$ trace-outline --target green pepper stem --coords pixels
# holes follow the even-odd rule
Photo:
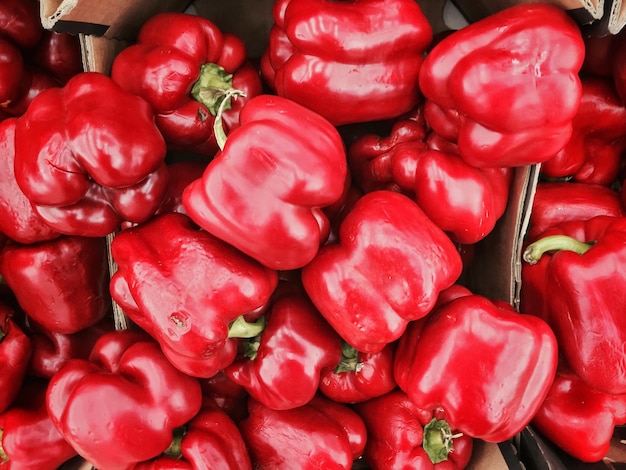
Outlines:
[[[523,260],[531,265],[537,263],[546,252],[558,250],[559,251],[571,251],[581,255],[583,254],[593,246],[593,243],[589,243],[581,242],[571,237],[564,235],[555,235],[542,238],[530,244],[523,253]]]
[[[359,351],[344,341],[342,344],[342,356],[338,364],[334,369],[335,373],[355,372],[359,372],[363,367],[363,363],[358,359]]]
[[[216,64],[208,63],[201,66],[199,77],[192,87],[191,94],[195,100],[206,106],[212,116],[216,116],[218,110],[221,104],[225,99],[227,92],[232,89],[232,81],[233,75],[225,72],[224,68]],[[230,103],[228,101],[226,110],[230,108]]]
[[[2,440],[4,429],[0,429],[0,464],[4,464],[8,462],[10,460],[9,459],[2,445]]]
[[[242,314],[229,325],[228,338],[253,338],[259,335],[265,327],[266,320],[262,315],[256,322],[247,322]]]
[[[448,455],[453,449],[453,439],[463,436],[460,434],[453,434],[448,423],[444,420],[433,418],[424,428],[424,432],[422,446],[433,464],[439,463],[448,459]]]
[[[230,109],[231,99],[235,99],[240,96],[245,98],[246,94],[239,90],[231,89],[226,91],[217,111],[213,126],[213,132],[217,143],[220,149],[223,150],[227,139],[223,124],[223,113],[226,109]]]
[[[186,426],[181,426],[173,430],[173,437],[171,442],[167,449],[164,452],[165,455],[178,459],[182,456],[182,440],[187,431]]]

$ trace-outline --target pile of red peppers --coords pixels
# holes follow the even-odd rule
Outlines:
[[[626,424],[626,128],[626,35],[590,38],[564,10],[546,3],[528,3],[508,8],[438,38],[415,0],[275,0],[270,14],[273,22],[262,57],[250,57],[245,42],[207,18],[184,12],[159,13],[142,24],[136,39],[115,57],[109,74],[83,70],[77,36],[42,30],[37,0],[5,0],[0,7],[0,452],[0,468],[55,470],[83,459],[100,470],[201,469],[463,469],[470,463],[476,441],[502,443],[530,426],[574,458],[592,463],[606,456],[615,427]],[[490,238],[509,206],[516,170],[530,164],[540,168],[523,254],[520,306],[472,289],[467,277],[477,252],[489,252]]]

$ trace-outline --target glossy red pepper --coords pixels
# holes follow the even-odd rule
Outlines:
[[[113,298],[133,321],[155,338],[170,361],[183,372],[198,377],[209,377],[223,369],[235,359],[237,350],[236,337],[255,337],[263,326],[244,323],[243,315],[257,317],[267,305],[278,281],[276,272],[265,267],[205,231],[199,230],[185,214],[169,213],[157,216],[148,222],[121,232],[113,239],[111,253],[119,268],[110,281],[110,290]]]
[[[15,131],[15,173],[16,181],[39,215],[57,231],[70,235],[105,236],[119,227],[122,221],[143,222],[151,217],[160,204],[166,189],[167,173],[165,162],[166,144],[155,124],[151,108],[143,99],[123,90],[106,75],[96,72],[83,72],[73,77],[64,87],[45,90],[34,98],[26,113],[19,117]]]
[[[599,185],[571,182],[552,182],[540,181],[536,187],[531,211],[527,238],[532,241],[549,228],[560,223],[572,220],[586,220],[599,215],[620,217],[626,214],[626,207],[621,205],[619,192],[611,188]]]
[[[31,341],[33,352],[29,361],[28,374],[31,376],[50,379],[68,360],[76,358],[87,359],[97,340],[106,332],[115,330],[112,314],[94,325],[85,328],[73,334],[64,334],[48,330],[39,325],[32,319],[28,319],[28,328],[26,332]]]
[[[394,365],[394,375],[399,386],[420,409],[433,410],[441,406],[451,427],[469,436],[491,442],[501,442],[511,438],[528,425],[545,398],[555,375],[558,356],[557,343],[554,334],[546,322],[535,316],[518,314],[509,304],[493,301],[481,295],[462,295],[439,306],[425,318],[411,324],[399,342]]]
[[[274,24],[270,32],[269,43],[261,62],[262,75],[270,86],[279,95],[295,101],[327,118],[333,125],[373,121],[397,117],[413,108],[421,97],[417,81],[424,54],[432,39],[432,27],[418,4],[411,0],[363,0],[349,1],[309,0],[280,0],[275,3],[272,10]]]
[[[170,12],[157,14],[144,23],[138,34],[137,41],[118,54],[112,64],[111,77],[126,90],[147,100],[155,112],[157,124],[171,149],[192,151],[212,156],[218,149],[213,129],[214,120],[221,102],[226,99],[229,110],[223,114],[228,130],[237,126],[239,112],[248,100],[262,92],[262,84],[258,72],[247,60],[247,51],[244,42],[234,34],[222,32],[213,22],[200,16],[183,13]],[[240,90],[244,95],[233,101],[227,91]]]
[[[50,30],[44,30],[40,39],[31,56],[31,60],[36,66],[56,79],[61,87],[72,77],[83,71],[82,57],[80,41],[78,35],[67,33],[61,33]]]
[[[16,242],[26,244],[54,239],[60,235],[47,224],[43,220],[32,207],[29,200],[24,194],[16,182],[14,169],[15,151],[15,126],[18,118],[8,118],[0,121],[0,231]]]
[[[66,334],[74,333],[97,323],[110,314],[112,309],[108,287],[108,264],[105,238],[63,236],[50,241],[28,245],[8,244],[0,253],[0,273],[14,293],[19,304],[26,314],[48,330]]]
[[[364,452],[365,462],[373,469],[392,468],[402,468],[418,470],[460,470],[467,466],[472,454],[473,440],[470,436],[456,433],[445,420],[441,409],[435,412],[418,408],[402,390],[396,390],[385,395],[356,405],[355,410],[364,421],[368,432],[368,438]]]
[[[240,127],[231,132],[223,148],[208,165],[202,177],[188,185],[183,194],[183,204],[190,217],[201,227],[270,268],[284,270],[297,269],[311,261],[330,233],[329,222],[322,209],[338,201],[344,193],[347,169],[344,147],[340,134],[329,122],[317,114],[290,100],[276,96],[260,95],[250,100],[240,112]]]
[[[320,468],[338,470],[351,468],[354,461],[362,455],[367,438],[365,425],[357,413],[346,405],[334,402],[317,395],[313,400],[303,406],[289,410],[272,410],[251,398],[248,403],[249,416],[240,423],[239,427],[250,453],[253,468],[263,469],[286,470],[296,467],[303,470],[311,470]]]
[[[343,341],[342,348],[342,353],[338,363],[322,371],[319,391],[328,398],[334,401],[342,403],[354,403],[363,402],[375,397],[381,396],[393,390],[397,386],[393,373],[393,365],[396,346],[396,342],[387,344],[382,350],[376,353],[362,353]]]
[[[0,374],[0,413],[9,407],[18,394],[23,382],[25,376],[32,351],[32,346],[30,340],[13,319],[13,310],[3,302],[0,302],[0,363],[2,363],[2,374]]]
[[[241,434],[237,426],[226,413],[208,399],[203,405],[201,410],[183,427],[182,435],[176,437],[170,446],[170,455],[157,458],[152,461],[143,462],[134,467],[133,470],[197,469],[252,470],[249,454]]]
[[[172,439],[174,429],[190,421],[200,410],[202,398],[198,380],[182,373],[172,366],[159,349],[159,345],[140,330],[120,330],[105,334],[98,340],[88,360],[78,359],[70,360],[50,381],[46,397],[47,409],[54,425],[73,448],[94,466],[105,469],[132,469],[136,463],[156,457],[167,449]]]
[[[544,436],[570,455],[584,462],[597,462],[606,456],[609,450],[615,427],[626,423],[626,395],[613,395],[600,392],[587,384],[562,364],[557,373],[548,395],[533,419],[532,426]]]
[[[66,441],[53,424],[46,407],[46,393],[48,385],[48,380],[27,378],[20,390],[20,394],[18,398],[9,409],[0,414],[0,467],[7,470],[26,470],[36,468],[40,470],[56,470],[78,453]]]
[[[302,282],[307,293],[320,312],[347,343],[363,353],[375,353],[400,337],[409,322],[427,315],[434,305],[439,292],[453,284],[461,274],[462,260],[451,240],[424,213],[415,202],[403,195],[392,191],[379,190],[367,194],[359,199],[340,227],[338,243],[322,247],[314,260],[302,269]]]
[[[561,8],[549,4],[535,3],[509,7],[454,32],[437,43],[426,57],[419,74],[419,85],[425,97],[425,119],[434,132],[451,141],[458,143],[459,153],[469,164],[481,167],[518,166],[545,161],[562,149],[569,140],[572,132],[572,121],[578,110],[581,96],[581,86],[578,74],[584,59],[584,44],[578,24]]]
[[[566,363],[580,378],[597,390],[612,394],[626,394],[626,354],[622,346],[626,341],[626,319],[623,314],[626,303],[626,295],[623,287],[626,283],[623,267],[626,262],[626,217],[597,216],[589,220],[565,222],[547,230],[524,250],[523,257],[525,262],[522,272],[523,276],[541,280],[541,285],[535,282],[522,283],[523,298],[532,299],[531,305],[538,303],[540,307],[538,311],[552,327],[559,342],[559,348]],[[522,299],[521,309],[531,314],[529,304]]]
[[[243,354],[224,370],[235,383],[242,385],[253,398],[265,406],[277,410],[291,409],[304,405],[313,399],[319,387],[322,371],[337,363],[340,354],[341,339],[330,326],[305,295],[294,293],[280,295],[272,304],[268,312],[264,315],[265,326],[259,336],[243,342]]]
[[[626,149],[626,108],[617,95],[612,80],[598,77],[582,77],[582,96],[579,110],[573,121],[573,131],[571,139],[561,151],[541,165],[541,173],[549,178],[569,178],[573,181],[590,184],[599,184],[609,186],[615,182],[619,172],[622,154]]]

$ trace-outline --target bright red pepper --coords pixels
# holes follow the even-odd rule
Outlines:
[[[446,422],[441,409],[435,412],[418,408],[402,390],[396,390],[385,395],[356,405],[355,410],[364,421],[368,432],[368,438],[364,452],[365,461],[372,469],[393,468],[402,468],[418,470],[459,470],[466,467],[472,455],[473,441],[470,436],[456,433]]]
[[[83,72],[73,77],[64,87],[47,89],[34,98],[26,113],[19,117],[15,131],[15,176],[18,184],[39,215],[54,229],[65,234],[89,236],[105,236],[118,228],[122,221],[143,222],[152,216],[160,204],[166,189],[167,173],[165,162],[166,147],[162,136],[155,125],[151,108],[143,99],[123,90],[107,76],[96,72]]]
[[[250,470],[252,469],[249,455],[241,434],[237,426],[226,413],[208,399],[203,405],[201,410],[185,425],[181,436],[176,438],[170,447],[173,451],[171,456],[158,457],[152,461],[139,463],[133,470],[198,469]]]
[[[268,312],[264,315],[265,326],[259,335],[243,343],[243,354],[224,370],[234,382],[243,386],[253,398],[271,409],[280,410],[292,409],[304,405],[313,399],[319,387],[322,371],[337,363],[341,348],[341,339],[320,314],[306,296],[294,293],[281,295],[274,300]]]
[[[240,38],[230,33],[224,33],[211,21],[200,16],[183,13],[169,12],[155,15],[145,22],[138,34],[137,41],[118,54],[112,64],[111,77],[126,90],[144,98],[150,103],[156,115],[156,122],[171,149],[192,151],[212,156],[218,149],[213,129],[214,120],[221,101],[227,100],[229,109],[224,115],[228,129],[236,127],[240,110],[248,100],[262,92],[262,84],[258,73],[248,61],[246,46]],[[234,100],[226,93],[234,88],[245,94]]]
[[[296,467],[303,470],[310,470],[323,468],[331,470],[350,469],[354,461],[362,455],[367,438],[365,425],[357,413],[346,405],[334,402],[317,395],[312,401],[305,405],[289,410],[272,410],[251,398],[248,403],[249,416],[240,423],[239,427],[250,453],[253,467],[260,469],[287,470]]]
[[[313,0],[280,0],[273,5],[274,24],[270,32],[269,43],[261,62],[261,71],[266,81],[277,94],[297,102],[327,118],[333,125],[373,121],[397,117],[413,108],[421,97],[418,85],[418,76],[424,53],[432,39],[432,29],[418,4],[411,0],[367,0],[345,1]]]
[[[558,357],[557,343],[554,334],[546,322],[535,316],[518,314],[509,304],[493,301],[483,296],[474,294],[461,296],[439,306],[425,318],[411,324],[399,342],[394,365],[394,375],[399,386],[420,409],[431,410],[442,407],[449,425],[466,435],[490,442],[501,442],[511,438],[528,425],[545,398],[555,375]]]
[[[568,366],[583,380],[597,390],[612,394],[626,394],[626,353],[622,345],[626,343],[626,318],[623,314],[626,304],[626,275],[623,268],[626,262],[626,217],[599,216],[585,221],[578,220],[562,223],[546,231],[525,249],[523,258],[526,263],[521,271],[523,275],[543,282],[530,282],[525,284],[522,277],[522,295],[540,306],[537,313],[543,316],[552,327],[559,342],[559,349]],[[532,313],[528,303],[523,301],[521,305],[525,312]]]
[[[8,244],[0,253],[0,273],[14,293],[19,304],[26,314],[48,330],[66,334],[75,333],[100,321],[112,312],[108,283],[109,278],[106,245],[106,240],[102,238],[63,236],[50,241],[28,245]]]
[[[98,340],[88,360],[72,359],[50,380],[46,400],[48,411],[53,423],[71,446],[82,456],[98,468],[114,470],[121,469],[132,469],[136,463],[156,457],[167,449],[172,439],[174,429],[190,421],[200,411],[202,398],[198,380],[182,373],[172,366],[159,349],[159,345],[140,330],[120,330],[105,334]]]
[[[111,248],[112,256],[119,268],[111,279],[110,290],[113,298],[133,321],[155,338],[170,361],[183,372],[198,377],[210,377],[232,362],[236,357],[239,321],[232,326],[236,319],[243,320],[244,315],[257,315],[266,307],[278,281],[276,272],[267,268],[205,231],[199,230],[185,214],[169,213],[157,216],[145,223],[122,231],[114,238]],[[246,337],[254,337],[262,327],[247,324]]]
[[[18,118],[8,118],[0,122],[0,231],[16,242],[26,244],[54,239],[60,235],[49,226],[35,211],[15,180],[14,166],[15,154],[15,126]]]
[[[342,403],[359,403],[386,394],[395,388],[396,384],[393,373],[393,366],[396,343],[389,343],[380,351],[376,353],[362,353],[343,341],[341,358],[337,364],[322,371],[319,391],[328,398],[334,401]]]
[[[3,302],[0,302],[0,362],[2,365],[2,374],[0,374],[0,413],[8,408],[16,397],[22,385],[25,376],[32,351],[32,346],[30,340],[22,330],[13,320],[13,310]]]
[[[359,199],[340,227],[338,244],[323,246],[314,260],[302,269],[302,281],[307,293],[320,312],[347,343],[363,353],[375,353],[400,337],[409,322],[425,316],[433,307],[439,292],[453,284],[461,274],[462,262],[459,254],[451,241],[424,213],[414,201],[394,191],[379,190],[366,194]]]
[[[27,378],[20,390],[20,394],[18,398],[9,409],[0,414],[0,467],[7,470],[26,470],[35,468],[39,470],[57,470],[65,462],[78,454],[65,440],[53,424],[46,407],[46,393],[48,385],[48,381],[40,379]]]
[[[535,3],[509,7],[454,32],[437,43],[427,56],[420,71],[419,84],[426,99],[425,110],[426,123],[439,135],[458,144],[459,154],[471,165],[482,167],[518,166],[545,161],[562,149],[569,140],[572,132],[572,120],[578,111],[581,95],[581,86],[578,74],[584,59],[584,44],[578,24],[562,9],[553,5]]]
[[[598,77],[583,77],[582,82],[582,96],[579,110],[573,121],[573,131],[571,139],[561,151],[541,165],[541,172],[549,178],[569,178],[573,181],[590,184],[599,184],[609,186],[615,182],[619,172],[622,154],[626,149],[626,108],[617,95],[612,80]]]
[[[589,386],[565,366],[561,365],[547,397],[533,419],[532,426],[553,443],[570,455],[584,462],[597,462],[607,455],[616,425],[626,424],[626,395],[612,395],[601,392]]]
[[[599,215],[619,217],[626,215],[626,208],[621,205],[619,192],[611,188],[600,185],[571,182],[552,182],[540,181],[536,187],[531,210],[527,239],[534,240],[546,230],[557,224],[571,220],[586,220]]]
[[[114,330],[113,316],[109,316],[94,325],[85,328],[73,334],[64,334],[48,330],[39,325],[32,319],[28,319],[28,328],[26,332],[31,341],[33,352],[30,359],[28,370],[30,376],[50,379],[68,360],[75,358],[87,359],[98,338],[106,332]]]
[[[301,267],[311,261],[329,234],[329,222],[322,209],[338,201],[344,193],[347,169],[344,147],[340,134],[329,122],[317,114],[288,99],[269,95],[259,95],[250,100],[240,112],[240,127],[231,132],[223,148],[208,165],[203,177],[189,184],[183,194],[183,204],[190,217],[201,227],[272,269],[289,270]]]

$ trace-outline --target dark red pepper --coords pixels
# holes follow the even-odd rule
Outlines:
[[[41,69],[55,78],[60,86],[64,85],[72,77],[83,71],[82,57],[80,41],[78,35],[67,33],[61,33],[50,30],[44,30],[40,39],[35,49],[32,53],[31,59],[37,67]]]
[[[8,244],[0,253],[0,273],[14,293],[19,304],[26,314],[48,330],[66,334],[75,333],[100,321],[111,313],[111,303],[108,285],[109,278],[106,242],[105,238],[95,238],[72,236],[63,236],[53,240],[30,245]]]
[[[421,97],[418,85],[418,76],[424,53],[432,39],[432,27],[417,2],[410,0],[367,0],[345,1],[313,0],[279,0],[272,6],[274,24],[270,32],[269,43],[261,62],[261,71],[267,83],[279,95],[299,103],[323,116],[335,125],[364,122],[394,118],[412,109]]]
[[[230,33],[223,32],[211,21],[201,16],[183,13],[169,12],[157,14],[144,23],[139,32],[136,43],[126,48],[115,57],[111,70],[111,77],[126,90],[143,98],[151,104],[156,116],[156,121],[167,142],[170,149],[191,151],[212,156],[218,149],[213,126],[218,109],[222,101],[226,100],[227,110],[224,115],[227,132],[238,125],[238,114],[247,101],[262,92],[262,84],[258,72],[248,61],[246,46],[240,38]],[[242,93],[236,100],[228,93],[235,89]]]
[[[98,72],[83,72],[73,77],[64,87],[46,89],[34,98],[26,113],[19,117],[15,131],[15,173],[16,181],[39,215],[56,230],[65,234],[89,236],[104,236],[116,230],[123,221],[138,223],[148,220],[159,206],[166,190],[167,172],[165,161],[166,147],[164,139],[154,123],[154,117],[150,106],[141,98],[123,90],[110,78]]]
[[[368,432],[368,438],[364,452],[365,461],[372,468],[402,468],[420,470],[461,470],[467,466],[472,455],[473,440],[470,436],[457,433],[446,421],[441,410],[433,411],[419,409],[402,390],[396,390],[385,395],[356,405],[355,410],[364,421]]]
[[[0,413],[8,408],[16,397],[22,385],[25,376],[32,351],[32,346],[30,340],[17,324],[13,321],[13,310],[8,306],[2,302],[0,305],[0,363],[2,363],[2,374],[0,374]]]

